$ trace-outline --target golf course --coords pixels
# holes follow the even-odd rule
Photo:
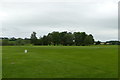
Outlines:
[[[2,77],[2,46],[0,46],[0,80]]]
[[[2,68],[2,77],[5,78],[117,78],[118,76],[118,46],[116,45],[93,45],[89,46],[3,46],[2,49],[2,63],[3,61]],[[24,50],[26,50],[29,52],[25,53],[24,54]]]

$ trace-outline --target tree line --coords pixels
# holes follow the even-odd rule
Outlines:
[[[2,43],[3,47],[5,45],[55,45],[53,46],[57,45],[70,46],[74,45],[77,46],[93,45],[94,43],[94,36],[93,38],[92,34],[87,34],[84,32],[75,32],[73,33],[65,31],[63,32],[59,32],[55,31],[51,33],[49,33],[46,35],[45,35],[42,37],[37,38],[36,33],[37,32],[33,32],[30,37],[31,38],[24,38],[26,39],[18,38],[13,38],[15,37],[11,38],[2,38]]]
[[[120,41],[109,41],[103,42],[99,41],[95,41],[93,36],[91,35],[93,34],[87,34],[84,32],[75,32],[73,33],[65,31],[63,32],[59,32],[55,31],[51,33],[49,33],[46,35],[45,35],[42,37],[37,38],[36,33],[37,32],[33,32],[30,37],[31,38],[23,38],[25,39],[21,38],[16,38],[14,37],[10,38],[4,37],[0,38],[0,44],[4,45],[2,46],[12,45],[10,46],[19,45],[55,45],[53,46],[57,45],[70,46],[79,46],[94,45],[92,44],[98,45],[102,44],[103,45],[109,45],[107,44],[112,45],[120,45]]]
[[[43,35],[45,36],[38,38],[40,39],[37,39],[36,34],[34,31],[31,35],[31,43],[35,45],[60,45],[69,46],[74,45],[78,46],[91,45],[94,43],[94,39],[92,35],[90,33],[89,35],[84,32],[75,32],[73,33],[65,31],[66,32],[54,32],[47,34],[49,35]]]

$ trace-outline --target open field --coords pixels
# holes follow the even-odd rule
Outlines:
[[[2,77],[2,46],[0,46],[0,80]]]
[[[3,46],[3,78],[116,78],[118,75],[118,47],[116,46],[107,46],[103,45],[105,46]],[[26,53],[25,55],[24,51],[26,48],[28,51],[27,55]]]

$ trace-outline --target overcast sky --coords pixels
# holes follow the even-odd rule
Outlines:
[[[0,21],[2,21],[2,31],[2,36],[7,37],[22,37],[20,38],[30,37],[30,35],[33,31],[37,32],[37,37],[42,36],[53,31],[65,31],[76,32],[74,31],[86,32],[87,34],[91,34],[94,36],[95,40],[99,40],[103,41],[110,40],[117,40],[118,38],[118,0],[1,0],[0,9]]]

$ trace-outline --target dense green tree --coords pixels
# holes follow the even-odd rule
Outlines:
[[[26,45],[30,44],[37,45],[62,45],[66,46],[73,45],[79,46],[88,45],[92,45],[94,43],[94,39],[92,35],[91,34],[89,35],[84,32],[75,32],[73,33],[65,31],[63,32],[57,32],[55,31],[51,33],[48,33],[48,35],[43,35],[45,36],[38,38],[40,39],[37,39],[36,34],[36,32],[34,32],[32,33],[30,38],[23,38],[25,39],[19,38],[13,38],[15,37],[11,38],[2,38],[3,42],[1,43],[4,45]],[[114,44],[118,44],[116,43],[114,42]],[[99,44],[99,43],[100,42],[96,43]]]
[[[99,45],[101,42],[102,41],[99,41],[95,42],[95,45]]]
[[[73,41],[74,37],[72,33],[70,31],[68,34],[67,32],[65,36],[66,38],[66,45],[73,45]]]
[[[52,41],[50,41],[54,44],[52,45],[59,45],[60,43],[60,36],[59,32],[52,32],[51,35],[52,40],[51,38]]]
[[[31,34],[31,38],[29,39],[31,39],[31,43],[35,45],[37,44],[37,41],[36,32],[34,32]]]
[[[53,35],[54,34],[50,33],[46,36],[48,37],[48,45],[53,45]]]
[[[30,39],[24,38],[26,39],[18,38],[16,41],[16,45],[26,45],[30,44]]]
[[[87,35],[85,32],[74,32],[75,44],[75,45],[80,46],[81,45],[85,45],[84,41]]]
[[[14,37],[13,37],[8,40],[12,41],[14,41],[18,40]]]
[[[80,45],[81,33],[79,32],[74,32],[75,45],[79,46]]]
[[[66,38],[67,31],[63,31],[65,32],[61,32],[60,35],[60,44],[63,45],[67,45],[67,41],[66,43],[67,39],[67,36]]]
[[[43,41],[42,38],[41,38],[37,40],[37,45],[43,45]]]
[[[94,44],[94,40],[92,35],[90,34],[91,35],[87,35],[84,41],[85,46],[86,45],[90,45]]]
[[[48,41],[49,43],[48,38],[48,37],[44,35],[42,39],[42,44],[45,45],[49,45]]]
[[[3,39],[2,42],[3,47],[5,45],[9,45],[9,40],[7,39]]]
[[[16,41],[16,45],[24,45],[24,43],[22,39],[23,38],[18,38]]]

